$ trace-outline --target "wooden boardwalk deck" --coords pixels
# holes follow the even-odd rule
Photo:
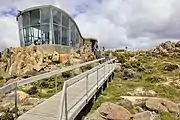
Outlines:
[[[67,113],[68,118],[65,117],[65,110],[64,106],[62,111],[61,109],[62,105],[62,101],[63,91],[58,93],[50,98],[49,99],[33,108],[19,117],[18,120],[59,120],[63,119],[67,120],[73,120],[87,103],[94,95],[97,91],[107,80],[114,70],[116,64],[110,63],[105,64],[104,62],[104,65],[101,64],[95,68],[91,70],[81,74],[67,81],[66,93]],[[62,112],[62,119],[60,114]]]

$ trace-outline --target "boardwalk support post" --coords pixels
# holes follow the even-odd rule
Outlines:
[[[55,75],[55,93],[57,93],[58,92],[57,87],[57,75]]]
[[[17,87],[17,81],[15,84],[15,92],[14,90],[15,94],[14,93],[15,97],[15,117],[17,120],[18,116],[18,104],[17,106],[18,102],[18,97],[17,93],[18,95],[17,91],[18,87],[17,89],[18,85]]]
[[[104,85],[103,84],[101,88],[100,89],[102,95],[104,91]]]
[[[68,120],[68,116],[67,103],[67,84],[65,84],[65,95],[64,93],[65,97],[64,99],[66,100],[64,100],[65,106],[65,120]]]
[[[107,89],[109,86],[109,81],[107,80],[106,85]]]
[[[98,88],[99,76],[99,66],[97,69],[97,90]]]
[[[88,80],[88,73],[86,76],[86,105],[88,102],[88,83],[89,85]]]
[[[104,62],[104,78],[106,74],[105,71],[105,66],[106,66]]]

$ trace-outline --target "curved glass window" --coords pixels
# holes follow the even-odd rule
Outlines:
[[[41,21],[42,25],[44,23],[50,23],[50,8],[48,7],[44,7],[46,8],[42,8],[41,11]]]
[[[69,46],[73,48],[75,48],[79,47],[80,34],[78,30],[78,28],[75,23],[69,16],[68,14],[61,10],[55,7],[51,6],[44,6],[40,7],[36,7],[35,9],[33,8],[25,11],[20,15],[18,15],[18,18],[19,30],[20,28],[19,32],[22,46],[28,46],[32,44],[36,45],[47,44],[55,44]]]
[[[69,30],[67,28],[63,27],[62,28],[62,45],[69,45]]]
[[[59,25],[54,25],[54,34],[55,44],[61,44],[61,27],[57,26]]]
[[[39,9],[35,9],[37,10],[30,11],[30,25],[35,25],[40,24],[40,13]]]
[[[62,26],[69,28],[69,19],[67,15],[63,13],[62,14]]]
[[[42,44],[49,44],[50,42],[49,38],[50,40],[50,30],[49,25],[42,25],[41,28],[41,32]]]
[[[23,13],[22,17],[23,15],[23,27],[29,26],[30,24],[30,19],[29,12],[24,12],[26,13]]]
[[[52,13],[53,17],[53,24],[61,25],[61,12],[57,11],[59,10],[53,9]]]

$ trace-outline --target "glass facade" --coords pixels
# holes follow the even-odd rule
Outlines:
[[[41,6],[39,7],[31,8],[21,12],[18,16],[17,18],[19,26],[19,32],[21,44],[21,46],[37,45],[48,44],[55,44],[60,45],[69,46],[73,48],[78,48],[79,46],[79,41],[81,36],[79,32],[79,30],[73,19],[66,13],[60,9],[57,8],[52,6]]]

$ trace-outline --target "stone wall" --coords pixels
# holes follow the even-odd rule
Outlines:
[[[51,53],[55,51],[59,53],[70,53],[70,47],[69,46],[57,45],[53,44],[55,45],[52,44],[50,45],[36,45],[37,49],[41,51],[44,51],[42,52],[49,54],[47,53]]]

